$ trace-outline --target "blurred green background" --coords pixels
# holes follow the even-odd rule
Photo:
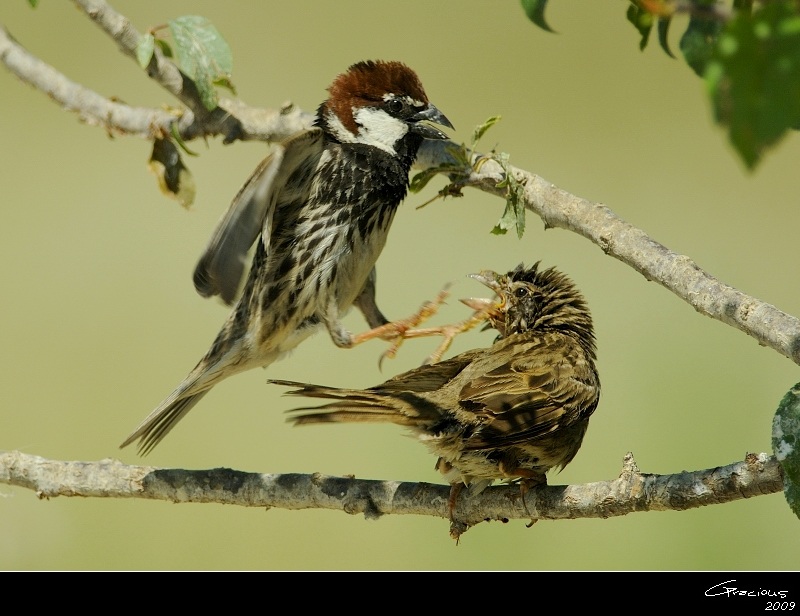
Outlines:
[[[626,2],[554,2],[547,17],[559,34],[546,34],[527,21],[518,2],[259,2],[119,0],[114,4],[141,31],[182,14],[206,15],[232,44],[237,94],[249,104],[273,108],[288,100],[314,111],[332,78],[356,60],[402,59],[418,72],[431,99],[454,122],[453,140],[468,141],[474,126],[493,114],[503,116],[481,145],[511,153],[511,161],[582,197],[605,203],[619,215],[729,284],[798,316],[797,245],[800,140],[792,134],[749,175],[711,119],[702,83],[682,61],[669,59],[654,42],[640,54],[638,33],[624,20]],[[0,213],[0,264],[3,281],[0,448],[66,460],[118,459],[141,464],[133,448],[120,451],[117,445],[186,374],[206,350],[227,315],[226,307],[195,295],[190,273],[219,215],[268,148],[264,143],[189,145],[202,155],[188,159],[199,193],[191,212],[162,196],[146,167],[150,144],[134,138],[111,139],[0,69],[0,178],[4,205]],[[638,513],[614,519],[478,525],[454,545],[444,519],[389,515],[375,522],[333,511],[288,511],[128,500],[59,498],[39,502],[32,491],[2,486],[0,504],[0,569],[16,569],[587,570],[797,569],[800,562],[800,526],[780,494],[690,511]],[[445,183],[441,177],[402,205],[379,265],[379,302],[390,317],[406,317],[450,280],[455,298],[485,293],[467,274],[485,268],[502,270],[541,259],[571,275],[594,309],[603,393],[580,454],[552,483],[576,484],[617,478],[625,452],[632,451],[642,472],[662,474],[715,467],[743,459],[747,452],[769,452],[772,414],[785,392],[798,380],[798,366],[732,328],[699,315],[689,305],[571,232],[545,229],[532,213],[524,239],[489,234],[504,204],[477,191],[416,209]],[[295,403],[264,382],[267,377],[366,387],[418,364],[436,342],[411,341],[379,371],[380,341],[344,352],[322,333],[307,341],[287,360],[224,381],[144,462],[156,466],[201,469],[223,466],[253,472],[318,472],[374,479],[441,482],[427,449],[393,426],[344,426],[292,429],[282,413]],[[44,0],[36,11],[21,0],[1,3],[0,20],[26,48],[79,83],[134,105],[155,106],[174,103],[70,3]],[[451,354],[491,342],[492,334],[472,332],[457,339]],[[466,308],[451,300],[434,322],[452,322],[465,316]],[[365,328],[358,313],[346,320],[354,332]]]

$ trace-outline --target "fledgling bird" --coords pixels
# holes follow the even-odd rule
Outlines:
[[[372,337],[386,337],[387,320],[375,304],[375,263],[384,246],[396,209],[407,193],[409,172],[423,139],[447,139],[445,134],[427,122],[453,128],[448,119],[430,102],[416,73],[401,62],[369,61],[356,63],[332,82],[327,99],[319,106],[314,127],[296,134],[277,146],[248,179],[221,219],[193,274],[196,291],[205,298],[218,295],[228,304],[235,299],[250,247],[257,242],[249,274],[239,299],[206,355],[180,384],[122,443],[121,448],[139,440],[139,453],[147,454],[216,383],[238,372],[271,364],[324,326],[337,346],[347,348]],[[372,330],[384,326],[378,333],[350,334],[340,319],[354,305],[363,313]]]
[[[495,480],[522,481],[525,487],[545,483],[547,470],[564,468],[576,456],[600,396],[600,382],[595,364],[596,348],[591,315],[583,296],[566,276],[553,268],[539,270],[539,262],[526,270],[522,264],[502,276],[488,270],[472,276],[496,292],[498,298],[491,306],[487,300],[463,300],[474,307],[486,306],[487,325],[500,333],[490,347],[467,351],[447,360],[413,369],[390,379],[380,385],[363,390],[343,389],[279,380],[269,382],[296,388],[286,394],[335,400],[322,406],[292,409],[290,421],[296,425],[349,422],[383,422],[406,426],[438,457],[436,467],[450,484],[450,517],[463,484],[476,494]]]

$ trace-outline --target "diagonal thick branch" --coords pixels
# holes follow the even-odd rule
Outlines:
[[[424,515],[449,519],[448,500],[450,486],[421,483],[369,480],[321,475],[248,473],[224,468],[195,471],[126,465],[112,458],[95,462],[58,461],[13,451],[0,453],[0,483],[31,489],[42,499],[64,496],[136,498],[172,501],[176,503],[205,502],[295,510],[311,508],[337,510],[374,519],[384,515]],[[636,466],[631,453],[623,459],[623,469],[618,479],[573,486],[544,486],[528,491],[522,501],[520,488],[516,485],[490,487],[479,495],[469,496],[465,490],[457,503],[458,535],[479,522],[488,520],[606,518],[653,510],[683,510],[779,492],[784,488],[781,467],[774,457],[766,454],[748,454],[744,460],[723,467],[668,475],[642,474]]]
[[[509,166],[506,170],[525,186],[523,197],[525,207],[539,215],[547,226],[571,230],[594,242],[607,254],[629,265],[649,280],[657,282],[691,305],[700,313],[735,327],[764,345],[800,364],[800,320],[713,277],[687,256],[673,252],[618,216],[608,207],[570,194],[531,172]],[[178,115],[161,110],[132,107],[106,98],[71,81],[24,49],[0,26],[0,59],[10,71],[50,96],[68,110],[77,112],[86,123],[103,126],[110,132],[135,135],[147,138],[167,134],[171,123],[176,122],[184,140],[223,133],[227,140],[231,135],[220,122],[219,114],[196,113],[199,99],[195,90],[170,60],[159,55],[150,64],[147,74],[190,108]],[[237,119],[239,131],[237,138],[271,141],[280,139],[310,125],[313,116],[289,104],[278,110],[255,109],[237,101],[221,101],[225,117]],[[139,35],[125,17],[100,0],[73,0],[116,42],[126,55],[134,59]],[[499,187],[505,172],[497,162],[483,159],[478,171],[470,170],[460,183],[505,198],[505,188]],[[422,168],[454,165],[454,160],[448,150],[454,143],[425,142],[416,164]],[[473,154],[473,162],[481,158],[480,154]]]
[[[609,207],[573,195],[530,172],[508,165],[505,171],[497,161],[472,153],[473,168],[465,170],[465,176],[457,178],[457,186],[468,186],[506,198],[506,188],[499,187],[507,171],[524,187],[523,199],[525,207],[540,216],[546,227],[557,227],[572,231],[592,241],[606,253],[635,269],[648,280],[657,282],[694,307],[698,312],[732,326],[754,338],[762,345],[772,348],[800,365],[800,320],[717,279],[703,270],[689,257],[672,251],[618,216]],[[448,151],[454,144],[445,142],[426,142],[416,163],[424,168],[441,166],[451,169],[458,163]]]

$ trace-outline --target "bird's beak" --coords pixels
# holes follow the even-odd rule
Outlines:
[[[493,271],[489,270],[484,270],[479,273],[471,274],[468,276],[483,284],[492,290],[499,294],[501,289],[500,280],[500,275]]]
[[[465,298],[458,300],[475,311],[474,316],[487,320],[485,324],[480,331],[496,328],[502,313],[502,309],[505,303],[502,298],[489,299],[485,298]]]
[[[477,312],[486,310],[490,310],[496,303],[496,301],[492,299],[482,298],[464,298],[459,300],[462,303]]]
[[[485,270],[476,274],[470,274],[469,276],[485,285],[496,293],[496,297],[492,299],[480,298],[470,298],[459,300],[463,303],[477,312],[480,311],[485,313],[487,318],[491,320],[484,329],[492,328],[492,321],[497,319],[502,315],[506,302],[506,297],[503,291],[500,282],[500,275],[490,270]]]
[[[423,138],[444,140],[449,138],[446,134],[439,130],[427,124],[420,122],[431,122],[453,129],[454,127],[444,114],[439,111],[433,104],[429,104],[426,108],[414,115],[408,118],[409,126],[411,132],[421,135]]]

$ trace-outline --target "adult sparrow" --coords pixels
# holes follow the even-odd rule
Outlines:
[[[409,170],[424,139],[446,139],[446,135],[426,122],[432,122],[452,128],[451,123],[428,99],[418,76],[401,62],[368,61],[354,64],[328,87],[329,97],[318,108],[314,127],[293,136],[277,146],[248,179],[220,221],[194,272],[195,289],[204,297],[219,295],[228,304],[236,298],[249,248],[256,242],[253,260],[243,291],[206,355],[168,397],[124,440],[122,448],[138,440],[142,455],[154,448],[214,385],[235,373],[271,364],[319,329],[326,328],[336,346],[347,348],[372,337],[392,338],[392,328],[376,305],[374,295],[374,265],[383,248],[397,208],[407,193]],[[340,318],[355,304],[375,331],[354,336],[343,325]]]

